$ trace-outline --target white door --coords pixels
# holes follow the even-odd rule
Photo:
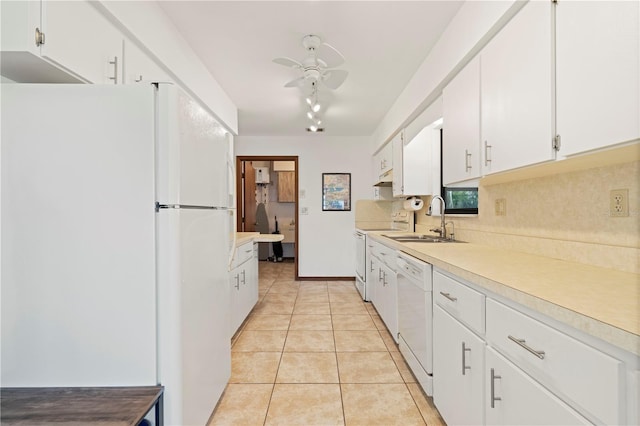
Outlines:
[[[487,425],[586,425],[592,424],[509,361],[504,358],[491,348],[487,348],[486,355],[486,401],[485,405]]]
[[[434,342],[433,375],[434,379],[433,388],[434,402],[446,423],[453,425],[478,425],[483,423],[484,357],[485,344],[481,339],[447,313],[440,307],[436,305],[434,309]]]
[[[480,165],[480,62],[476,57],[443,89],[443,143],[442,162],[443,184],[446,185],[479,177],[481,173]]]
[[[482,146],[484,153],[483,165],[484,175],[551,160],[555,158],[552,142],[554,132],[552,65],[552,3],[534,1],[526,4],[523,8],[491,41],[481,53],[481,112]]]
[[[225,130],[207,110],[172,84],[160,84],[158,100],[158,185],[157,190],[159,202],[165,204],[180,204],[200,206],[232,207],[229,203],[229,148],[230,140]]]
[[[556,4],[557,82],[557,129],[561,137],[560,154],[566,156],[640,138],[640,3],[636,1],[567,1]]]
[[[158,334],[159,382],[165,386],[165,420],[167,424],[205,424],[223,391],[230,376],[229,303],[230,299],[225,237],[228,233],[225,211],[198,209],[162,209],[157,213],[158,227]]]
[[[121,71],[123,38],[118,30],[88,2],[80,1],[42,1],[42,26],[46,37],[45,42],[41,47],[41,55],[45,58],[85,80],[95,84],[114,84],[122,82],[122,75]]]

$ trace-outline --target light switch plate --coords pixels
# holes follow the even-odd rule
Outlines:
[[[306,196],[306,190],[304,189],[300,189],[299,193],[299,197],[300,199],[304,199]]]
[[[308,207],[301,207],[300,212],[301,215],[308,215]]]

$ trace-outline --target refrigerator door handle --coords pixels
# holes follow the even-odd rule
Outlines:
[[[180,204],[161,204],[157,202],[156,203],[155,209],[157,213],[161,209],[188,209],[211,210],[228,210],[228,207],[205,206],[190,205]]]

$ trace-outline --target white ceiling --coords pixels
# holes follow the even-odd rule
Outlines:
[[[283,88],[284,84],[300,76],[300,71],[273,63],[273,58],[285,56],[301,61],[307,54],[300,42],[305,34],[315,34],[344,54],[346,61],[340,68],[350,73],[342,86],[333,91],[321,87],[318,96],[323,106],[321,113],[325,134],[336,136],[370,136],[415,72],[461,5],[463,1],[341,1],[313,0],[291,1],[184,1],[158,1],[162,8],[239,109],[239,135],[289,136],[306,134],[305,128],[311,124],[305,114],[308,109],[300,88]]]

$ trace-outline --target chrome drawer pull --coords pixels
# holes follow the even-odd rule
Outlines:
[[[491,404],[491,408],[495,408],[495,401],[501,401],[501,397],[496,397],[495,394],[495,379],[501,379],[501,376],[495,374],[494,369],[495,368],[491,368],[490,372],[491,376],[490,389]]]
[[[246,271],[244,270],[241,271],[242,277],[242,283],[243,285],[246,284]]]
[[[469,351],[470,353],[471,349],[472,348],[466,348],[465,346],[465,342],[462,342],[462,375],[466,375],[466,370],[470,370],[471,368],[470,366],[466,366],[466,352]]]
[[[450,293],[447,293],[440,291],[441,296],[442,295],[449,300],[453,302],[457,301],[457,298],[450,295]]]
[[[509,334],[508,338],[540,359],[544,359],[545,357],[545,352],[543,351],[538,351],[526,345],[526,340],[524,339],[519,339],[510,335]]]
[[[235,275],[236,285],[234,285],[235,288],[239,290],[240,284],[239,279],[239,275],[237,274]]]

